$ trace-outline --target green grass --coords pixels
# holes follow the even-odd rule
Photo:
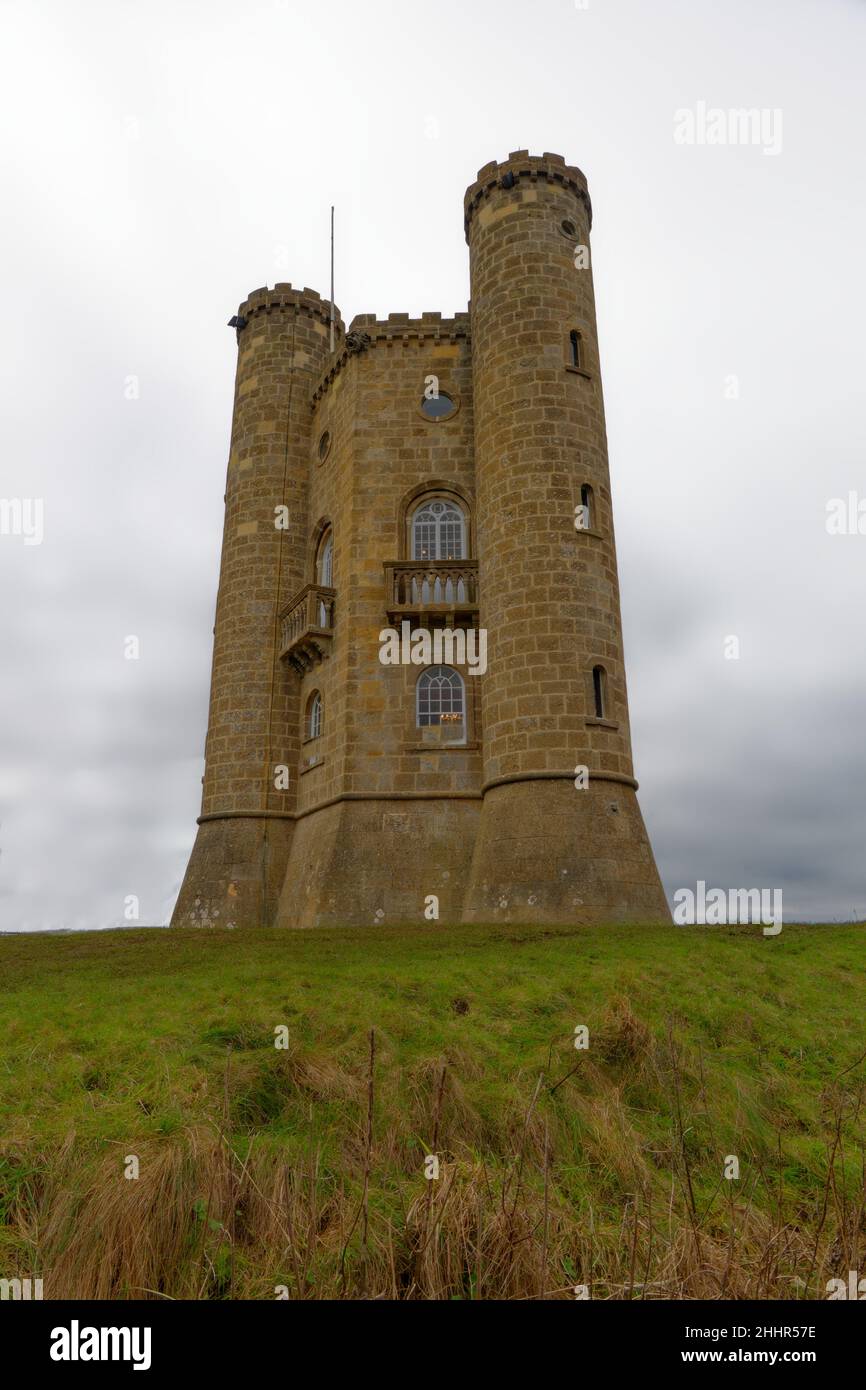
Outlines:
[[[214,1186],[212,1155],[196,1169],[203,1134],[211,1135],[241,1172],[252,1150],[269,1171],[309,1172],[334,1204],[334,1230],[312,1231],[303,1251],[306,1297],[335,1291],[336,1257],[347,1246],[355,1284],[409,1260],[411,1296],[470,1296],[476,1277],[466,1212],[437,1276],[411,1265],[412,1203],[439,1200],[448,1185],[424,1183],[423,1159],[433,1141],[437,1089],[446,1068],[437,1147],[454,1189],[437,1240],[481,1169],[504,1214],[513,1191],[539,1262],[555,1256],[560,1275],[539,1272],[539,1292],[560,1287],[578,1273],[609,1292],[644,1282],[663,1294],[673,1280],[681,1296],[710,1285],[759,1297],[803,1292],[805,1251],[817,1248],[813,1285],[839,1262],[860,1256],[863,1233],[864,947],[863,926],[787,926],[778,938],[763,938],[759,928],[444,928],[424,927],[288,931],[137,931],[0,937],[0,1017],[4,1041],[0,1085],[0,1254],[25,1269],[38,1260],[74,1263],[63,1287],[84,1288],[80,1203],[112,1202],[103,1189],[127,1152],[187,1162],[183,1180],[201,1201]],[[252,1232],[232,1235],[231,1293],[271,1296],[272,1277]],[[345,1217],[363,1198],[370,1029],[375,1040],[367,1245]],[[531,1277],[498,1254],[489,1268],[487,1296],[530,1294]],[[80,1200],[53,1243],[42,1232],[59,1210],[61,1172]],[[547,1170],[550,1248],[533,1225]],[[739,1184],[721,1180],[728,1154],[740,1158]],[[590,1028],[588,1052],[572,1046],[577,1024]],[[225,1280],[210,1277],[203,1296],[226,1296]],[[273,1048],[278,1025],[289,1027],[289,1051]],[[779,1257],[770,1277],[764,1266],[774,1240]],[[157,1269],[167,1289],[180,1272]]]

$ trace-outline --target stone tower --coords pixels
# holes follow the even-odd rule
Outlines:
[[[357,317],[329,351],[328,306],[312,291],[282,286],[254,293],[237,313],[239,356],[215,642],[202,817],[172,924],[269,923],[292,926],[389,922],[669,920],[668,910],[636,798],[630,743],[613,523],[589,246],[591,207],[584,175],[557,155],[518,152],[481,170],[465,197],[465,228],[470,250],[471,313],[444,320],[439,313]]]
[[[290,679],[279,655],[280,612],[304,581],[307,547],[304,539],[308,495],[310,395],[329,358],[329,306],[316,292],[281,285],[253,292],[237,313],[238,357],[231,442],[226,484],[224,533],[216,614],[202,810],[194,846],[172,922],[211,924],[272,920],[285,872],[295,819],[275,785],[274,764],[298,765],[300,737],[297,681]]]

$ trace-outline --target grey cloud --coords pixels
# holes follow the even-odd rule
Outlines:
[[[312,5],[122,7],[98,0],[85,13],[49,0],[6,9],[10,53],[0,101],[6,191],[3,495],[45,499],[45,543],[0,536],[0,928],[122,925],[124,898],[139,896],[142,921],[166,921],[184,868],[198,812],[235,351],[226,321],[249,289],[282,279],[328,291],[328,208],[337,203],[337,300],[343,314],[464,308],[469,288],[461,199],[478,166],[518,148],[559,151],[586,170],[595,206],[593,257],[619,549],[631,715],[641,799],[668,892],[701,879],[724,886],[783,886],[786,916],[842,917],[866,910],[866,741],[864,737],[866,537],[826,535],[826,500],[866,486],[862,394],[865,184],[855,177],[863,145],[857,8],[802,0],[766,0],[759,19],[750,1],[542,7],[528,27],[525,4],[442,0],[437,32],[461,36],[458,51],[431,42],[428,14],[383,0],[376,23],[348,0]],[[784,108],[784,152],[676,147],[672,113],[697,102]],[[385,70],[406,74],[395,121],[393,83],[363,80]],[[141,661],[123,661],[125,635],[141,637]],[[740,661],[723,660],[726,635],[741,637]],[[514,31],[521,32],[521,81],[514,83]],[[139,399],[124,399],[128,377],[138,377]],[[724,398],[729,375],[738,377],[739,399]]]

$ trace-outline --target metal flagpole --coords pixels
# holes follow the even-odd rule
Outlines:
[[[331,283],[330,306],[330,350],[332,354],[334,350],[334,320],[335,316],[334,303],[334,208],[332,205],[331,210]]]

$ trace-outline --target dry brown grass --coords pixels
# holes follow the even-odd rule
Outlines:
[[[479,1299],[574,1298],[576,1284],[587,1284],[592,1298],[771,1298],[817,1295],[838,1268],[856,1267],[863,1250],[863,1194],[858,1194],[859,1249],[833,1249],[841,1234],[836,1221],[815,1246],[815,1231],[778,1222],[748,1201],[720,1207],[711,1221],[687,1218],[674,1176],[665,1201],[638,1184],[617,1213],[576,1212],[555,1186],[555,1156],[548,1189],[515,1153],[509,1166],[461,1159],[442,1163],[438,1182],[418,1182],[401,1221],[380,1210],[373,1171],[367,1237],[362,1242],[357,1221],[358,1191],[349,1191],[320,1170],[315,1158],[289,1169],[273,1151],[252,1151],[243,1159],[218,1133],[191,1133],[142,1154],[138,1181],[119,1180],[116,1158],[95,1162],[70,1145],[48,1165],[52,1174],[32,1208],[20,1207],[14,1216],[22,1249],[38,1252],[49,1298],[274,1298],[277,1285],[285,1284],[290,1298]]]
[[[341,1102],[347,1118],[339,1167],[315,1150],[289,1166],[273,1142],[229,1138],[228,1121],[248,1114],[256,1080],[249,1057],[235,1067],[228,1058],[220,1116],[214,1123],[138,1149],[140,1177],[124,1180],[118,1152],[95,1153],[72,1138],[31,1166],[39,1177],[19,1186],[7,1210],[4,1244],[16,1253],[22,1271],[43,1270],[47,1296],[71,1298],[274,1298],[279,1285],[293,1298],[454,1299],[574,1299],[576,1285],[587,1285],[591,1298],[742,1298],[820,1297],[828,1277],[859,1266],[864,1254],[866,1187],[846,1187],[840,1149],[843,1118],[860,1093],[837,1091],[838,1115],[820,1202],[794,1217],[782,1175],[769,1172],[736,1185],[720,1181],[711,1201],[696,1198],[683,1097],[683,1057],[673,1035],[657,1044],[621,999],[612,1005],[592,1060],[573,1078],[557,1059],[526,1088],[523,1109],[501,1115],[494,1135],[470,1103],[451,1058],[430,1058],[400,1079],[408,1103],[393,1111],[394,1076],[378,1098],[374,1047],[358,1074],[341,1071],[334,1063],[290,1054],[280,1060],[280,1084],[309,1096],[312,1108],[324,1097]],[[648,1153],[621,1096],[622,1083],[602,1071],[607,1064],[642,1068],[667,1090],[673,1122],[668,1152]],[[428,1150],[441,1156],[438,1181],[424,1181],[421,1158]],[[591,1176],[574,1199],[574,1163],[588,1164]],[[479,1155],[478,1144],[492,1140],[498,1148]]]

